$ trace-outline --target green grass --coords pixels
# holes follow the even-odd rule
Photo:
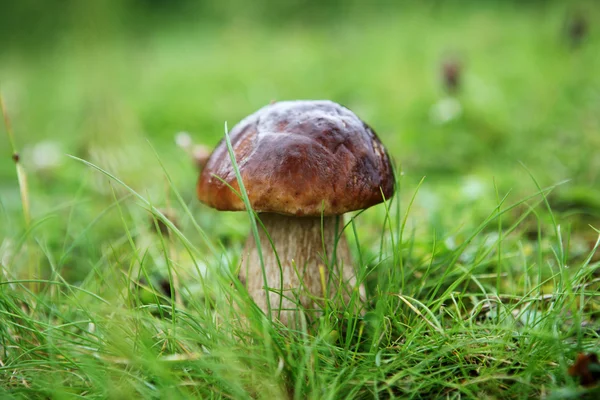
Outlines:
[[[561,35],[569,8],[559,3],[518,7],[491,3],[484,5],[407,6],[342,15],[330,23],[261,24],[240,14],[226,23],[164,23],[135,34],[115,28],[111,14],[88,15],[96,24],[77,19],[55,45],[42,49],[10,47],[0,51],[0,86],[28,182],[31,222],[23,217],[21,194],[4,125],[0,133],[0,398],[30,399],[113,398],[296,398],[595,398],[594,389],[583,389],[566,373],[578,352],[599,351],[598,244],[600,221],[600,113],[600,36],[593,23],[583,44],[574,50]],[[369,293],[368,310],[360,319],[329,308],[315,329],[290,330],[273,324],[248,302],[233,275],[251,225],[248,213],[219,213],[200,205],[195,196],[196,168],[174,141],[176,131],[190,131],[195,141],[212,146],[223,137],[223,122],[230,126],[273,99],[328,98],[346,105],[373,126],[397,163],[397,194],[387,203],[346,218],[346,232]],[[438,78],[441,60],[450,52],[464,59],[463,85],[456,97],[463,112],[445,123],[436,120],[434,106],[447,97]],[[593,3],[580,4],[591,21],[598,21],[600,10]],[[53,144],[58,146],[59,158],[44,164]],[[237,314],[245,315],[249,325],[239,324]]]

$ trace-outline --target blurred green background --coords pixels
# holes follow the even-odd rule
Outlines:
[[[19,184],[5,125],[0,122],[0,371],[0,398],[163,398],[281,398],[286,389],[293,398],[442,398],[573,398],[586,395],[566,374],[577,352],[598,352],[599,315],[597,238],[600,219],[600,5],[597,0],[551,1],[213,0],[0,0],[0,89],[28,184],[20,188],[31,205],[31,224],[24,218]],[[223,269],[236,270],[248,230],[248,213],[215,212],[197,201],[195,186],[199,171],[187,149],[182,149],[186,131],[193,142],[213,149],[228,127],[273,100],[330,99],[348,107],[375,129],[397,165],[400,183],[394,200],[361,213],[346,232],[371,300],[356,337],[332,311],[314,339],[288,331],[271,330],[257,317],[252,335],[240,334],[237,322],[226,321],[227,295],[237,293]],[[179,228],[184,236],[174,235],[151,218],[150,206],[160,208]],[[138,198],[115,180],[67,154],[79,157],[112,174],[140,194]],[[538,188],[557,185],[545,205]]]
[[[497,197],[511,191],[517,200],[537,190],[525,168],[545,187],[568,179],[553,205],[559,208],[585,208],[588,215],[598,215],[598,172],[600,168],[600,8],[595,1],[565,2],[536,1],[406,2],[380,1],[214,1],[168,0],[44,1],[24,0],[3,3],[0,15],[0,86],[29,182],[33,216],[60,215],[46,224],[50,243],[88,235],[101,245],[107,236],[123,234],[120,219],[103,223],[108,227],[86,230],[87,224],[115,200],[105,178],[64,154],[79,156],[111,172],[161,206],[169,204],[167,185],[159,159],[205,228],[216,234],[245,236],[244,216],[235,217],[225,229],[215,222],[220,217],[197,204],[194,186],[198,172],[186,153],[174,143],[177,132],[189,132],[194,141],[212,147],[223,137],[225,121],[231,128],[237,121],[273,100],[300,99],[330,99],[345,105],[374,127],[405,176],[408,198],[423,175],[427,177],[416,202],[436,228],[460,226],[465,215],[475,219],[493,209]],[[22,229],[18,184],[4,125],[0,129],[0,195],[4,235],[13,236]],[[83,260],[94,259],[95,249],[85,247],[80,254]]]

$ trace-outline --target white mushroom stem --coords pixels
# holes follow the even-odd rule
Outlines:
[[[317,217],[296,217],[264,212],[260,218],[273,243],[259,224],[259,237],[261,245],[272,316],[286,325],[294,325],[301,309],[309,319],[317,316],[327,303],[338,306],[349,305],[355,310],[365,295],[364,285],[358,285],[348,244],[342,232],[343,224],[343,216]],[[250,235],[246,242],[243,260],[239,276],[257,305],[268,314],[267,298],[259,255],[254,236]]]

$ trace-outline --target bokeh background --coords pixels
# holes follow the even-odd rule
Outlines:
[[[539,190],[530,175],[543,187],[569,180],[552,193],[552,207],[583,216],[582,230],[599,215],[600,126],[600,8],[595,1],[441,1],[419,2],[373,1],[268,1],[116,0],[94,1],[3,1],[0,17],[0,88],[28,179],[32,214],[38,220],[51,215],[43,224],[49,249],[73,246],[62,263],[81,267],[68,270],[75,280],[84,276],[112,239],[123,235],[122,219],[98,217],[116,211],[110,208],[123,193],[100,174],[65,154],[75,155],[108,170],[159,206],[170,205],[166,170],[203,228],[219,239],[241,244],[247,228],[245,215],[221,217],[196,202],[194,185],[198,172],[188,154],[176,142],[177,133],[188,132],[195,143],[213,147],[223,137],[225,121],[231,126],[270,101],[292,99],[331,99],[350,108],[376,129],[404,176],[400,196],[411,197],[419,181],[426,176],[415,203],[417,225],[446,239],[458,232],[465,220],[476,220],[488,214],[507,192],[515,201]],[[0,198],[4,221],[1,234],[14,237],[23,229],[19,188],[4,125],[0,129]]]

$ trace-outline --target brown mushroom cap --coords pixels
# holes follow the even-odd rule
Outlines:
[[[338,215],[349,211],[367,208],[383,201],[382,192],[386,199],[392,196],[394,189],[394,179],[391,164],[385,149],[372,129],[347,108],[330,101],[283,101],[266,106],[244,119],[231,130],[230,137],[238,166],[253,209],[258,212],[268,212],[301,216]],[[222,140],[211,155],[199,179],[197,188],[199,200],[218,210],[237,211],[245,209],[244,203],[227,185],[240,191],[228,152],[226,142]]]

